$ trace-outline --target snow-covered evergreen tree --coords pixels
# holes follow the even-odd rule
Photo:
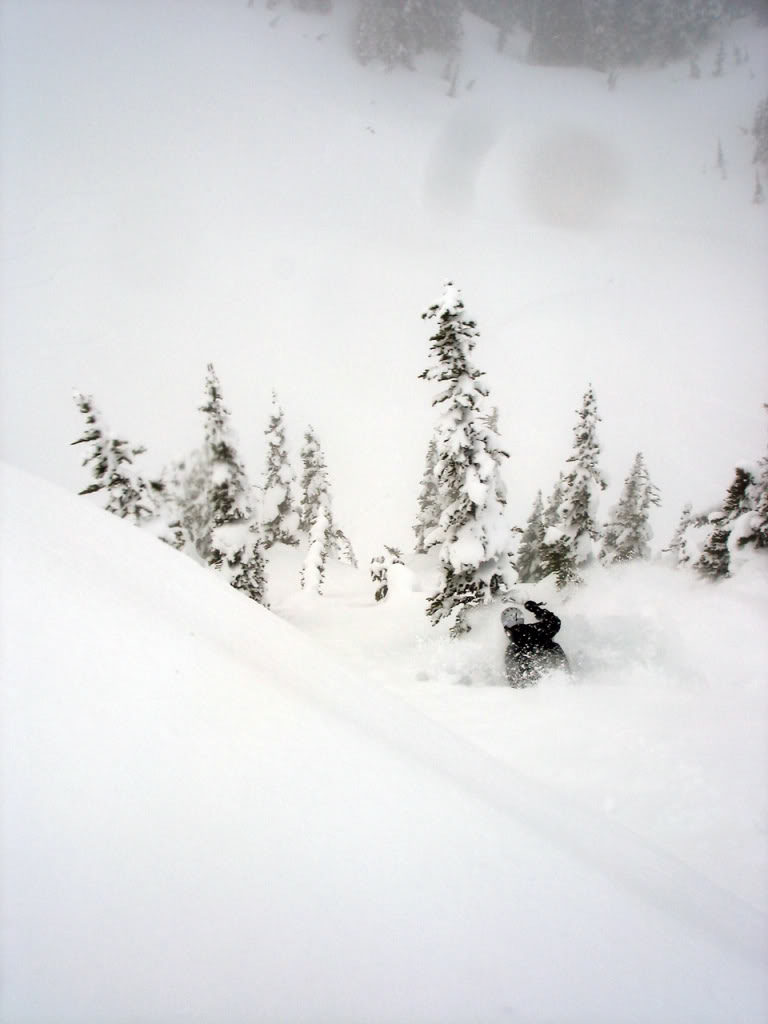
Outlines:
[[[171,464],[164,474],[166,492],[186,535],[200,560],[207,564],[210,551],[211,535],[214,526],[208,497],[211,486],[211,478],[212,468],[204,448],[193,452],[188,456]]]
[[[768,550],[768,452],[751,472],[754,481],[749,490],[749,502],[750,508],[747,513],[736,517],[733,524],[732,535],[739,548],[749,547],[755,550]]]
[[[298,529],[299,517],[295,506],[294,489],[296,478],[290,463],[286,444],[283,412],[277,400],[277,396],[273,391],[271,417],[266,431],[267,447],[267,458],[262,503],[262,516],[264,544],[267,549],[276,543],[298,545]]]
[[[325,567],[333,542],[331,531],[331,520],[329,509],[321,503],[317,509],[314,519],[309,530],[309,545],[300,576],[302,588],[315,593],[321,595],[325,577]]]
[[[317,546],[320,541],[328,545],[322,556],[322,565],[329,556],[334,556],[344,564],[356,566],[357,562],[350,541],[334,521],[331,492],[324,453],[313,427],[309,426],[304,436],[304,444],[301,449],[302,471],[300,486],[299,519],[299,530],[308,535],[315,560],[319,557]],[[312,530],[322,508],[325,525],[321,531]]]
[[[300,452],[302,467],[300,482],[299,517],[299,530],[308,534],[321,506],[330,507],[330,491],[324,453],[314,429],[310,424],[304,435],[304,443]]]
[[[234,519],[214,527],[211,537],[211,550],[210,563],[220,574],[224,576],[232,587],[244,593],[253,600],[268,608],[266,563],[263,553],[263,545],[259,530],[258,524],[254,518]]]
[[[731,553],[729,544],[731,532],[736,522],[755,510],[754,505],[756,480],[750,467],[738,466],[721,508],[710,516],[711,529],[702,553],[695,566],[700,574],[710,579],[722,579],[730,574]]]
[[[631,470],[625,481],[618,504],[612,509],[604,528],[600,557],[608,564],[638,559],[648,559],[651,553],[650,544],[652,533],[649,523],[650,505],[660,505],[659,493],[650,480],[642,453],[637,453]]]
[[[430,349],[432,363],[419,377],[445,386],[432,402],[441,410],[434,437],[436,449],[434,474],[439,521],[427,540],[439,546],[441,574],[437,590],[429,597],[427,612],[433,624],[448,616],[452,618],[452,636],[469,630],[465,612],[472,606],[488,601],[510,573],[507,551],[510,532],[505,520],[504,487],[500,475],[501,461],[507,456],[492,425],[496,411],[489,405],[487,388],[480,382],[481,372],[474,367],[470,358],[479,334],[475,322],[466,318],[460,293],[451,281],[446,284],[442,298],[422,315],[424,319],[436,319],[437,327]]]
[[[534,583],[542,578],[542,567],[543,547],[546,530],[542,492],[539,489],[525,529],[522,534],[515,558],[515,565],[520,583]]]
[[[205,449],[211,469],[210,489],[208,499],[215,527],[235,521],[242,521],[249,518],[248,492],[249,487],[244,467],[236,449],[236,442],[229,423],[230,412],[224,405],[220,384],[213,365],[208,364],[205,386],[205,401],[200,410],[205,416]]]
[[[122,518],[129,518],[136,524],[148,521],[156,515],[145,481],[135,468],[134,459],[145,450],[141,447],[131,447],[127,441],[112,436],[91,396],[75,393],[74,400],[85,419],[85,427],[83,435],[71,444],[85,444],[89,446],[82,465],[91,467],[92,482],[79,493],[83,495],[106,491],[105,509]]]
[[[224,406],[220,385],[213,366],[209,363],[205,386],[206,399],[201,409],[205,416],[205,452],[210,474],[207,498],[212,527],[208,563],[224,574],[234,588],[244,591],[250,598],[267,605],[265,568],[258,529],[249,504],[250,489],[244,467],[237,451],[235,438],[230,426],[228,409]]]
[[[565,489],[565,475],[561,473],[546,504],[543,520],[544,533],[540,549],[540,579],[553,575],[560,590],[580,578],[575,571],[567,536],[562,528],[561,506]]]
[[[597,519],[599,493],[606,488],[606,483],[599,467],[600,446],[596,427],[600,421],[593,389],[591,384],[585,394],[574,432],[574,454],[567,460],[571,467],[562,479],[561,490],[562,495],[556,517],[558,522],[549,524],[544,544],[543,568],[547,573],[556,572],[559,588],[579,579],[579,571],[589,566],[595,559],[595,547],[601,535]]]
[[[340,562],[353,568],[357,568],[358,563],[350,540],[340,528],[334,524],[332,533],[333,549],[335,556]]]
[[[688,529],[693,519],[692,507],[691,503],[686,503],[682,511],[678,525],[668,547],[665,551],[669,553],[675,566],[680,567],[688,565],[692,561],[686,538]]]
[[[371,559],[370,568],[371,579],[375,586],[375,598],[377,602],[385,599],[389,589],[388,571],[395,564],[404,565],[402,552],[397,548],[384,544],[384,553]]]
[[[418,500],[418,511],[416,521],[413,528],[416,539],[414,548],[415,554],[423,554],[438,541],[432,537],[439,521],[440,511],[435,471],[437,460],[437,448],[434,436],[428,444],[424,473],[421,482],[421,488]]]

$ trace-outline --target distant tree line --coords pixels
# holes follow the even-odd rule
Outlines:
[[[729,20],[752,13],[765,20],[768,8],[765,0],[345,0],[354,3],[356,10],[353,49],[363,64],[376,59],[391,68],[396,65],[413,66],[414,59],[427,49],[441,53],[454,61],[460,54],[462,38],[462,11],[466,9],[497,26],[497,49],[502,50],[509,35],[519,28],[530,34],[529,58],[533,63],[593,67],[603,70],[655,60],[663,62],[692,54]],[[324,13],[332,10],[332,0],[265,0],[268,7],[277,9],[283,2],[301,10]]]

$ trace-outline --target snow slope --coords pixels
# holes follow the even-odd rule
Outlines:
[[[285,2],[277,12],[239,0],[71,1],[5,0],[0,11],[0,115],[3,237],[0,267],[0,442],[4,458],[72,489],[83,486],[76,451],[64,446],[79,433],[70,388],[92,392],[114,430],[148,446],[153,470],[199,444],[203,376],[207,362],[215,362],[251,475],[261,472],[272,386],[279,391],[295,451],[307,422],[314,424],[326,449],[339,520],[364,556],[385,543],[407,546],[433,413],[431,388],[416,378],[426,364],[429,331],[418,317],[453,276],[482,332],[476,356],[501,412],[500,430],[511,455],[506,471],[513,521],[524,522],[537,489],[550,490],[570,450],[574,411],[591,380],[603,419],[604,468],[614,481],[604,508],[614,502],[636,452],[642,449],[665,506],[655,514],[659,542],[667,543],[685,501],[705,507],[721,499],[736,463],[762,453],[765,433],[767,206],[754,207],[751,124],[758,101],[768,92],[768,33],[746,20],[729,26],[726,74],[711,77],[718,40],[700,55],[702,79],[691,80],[686,63],[620,73],[615,92],[594,71],[528,67],[522,34],[497,56],[493,28],[467,15],[459,94],[450,100],[437,63],[427,58],[415,73],[358,67],[348,54],[349,5],[340,0],[331,17],[301,15]],[[718,139],[728,162],[725,182],[715,167]],[[737,66],[729,55],[737,44],[751,56]]]
[[[3,799],[2,804],[2,1021],[356,1021],[759,1022],[767,1011],[765,913],[653,844],[577,801],[561,777],[537,782],[535,746],[552,726],[555,700],[562,706],[561,733],[569,743],[581,731],[593,742],[635,710],[637,695],[603,687],[603,720],[566,725],[576,705],[561,692],[519,693],[503,688],[443,687],[443,714],[410,705],[394,692],[407,651],[397,650],[391,687],[376,679],[375,623],[388,621],[392,636],[413,594],[405,586],[381,607],[358,599],[342,574],[324,603],[276,594],[284,614],[268,613],[156,540],[48,485],[5,467],[0,478],[2,518]],[[451,708],[450,691],[505,698],[517,756],[482,749],[476,727]],[[369,658],[355,666],[331,650],[342,630],[366,622]],[[619,792],[626,751],[616,743],[601,765],[613,767]],[[642,707],[650,736],[670,707]],[[584,770],[567,744],[560,752],[560,772]],[[749,769],[749,755],[733,745],[726,767]],[[316,639],[283,620],[303,616],[316,623]],[[413,674],[422,667],[418,646],[410,652]],[[695,749],[682,734],[680,755]]]

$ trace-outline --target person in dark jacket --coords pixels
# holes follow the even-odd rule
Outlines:
[[[505,668],[507,679],[513,687],[523,687],[535,684],[543,674],[558,669],[569,671],[569,665],[564,651],[553,639],[561,627],[561,620],[541,603],[527,601],[524,607],[535,615],[537,622],[526,624],[520,611],[513,607],[506,608],[502,614],[502,623],[509,641],[505,654]]]

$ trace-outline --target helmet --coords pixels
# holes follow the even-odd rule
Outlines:
[[[520,609],[515,606],[508,606],[503,609],[501,616],[501,620],[503,628],[509,628],[515,625],[523,623],[524,619],[523,615]]]

